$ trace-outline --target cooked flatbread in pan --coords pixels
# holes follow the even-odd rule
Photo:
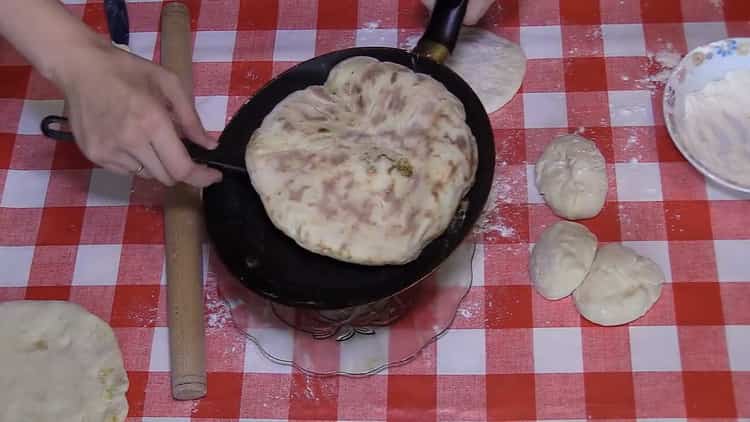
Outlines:
[[[441,84],[429,76],[416,73],[403,66],[363,56],[346,59],[332,69],[325,84],[294,92],[277,105],[251,137],[245,157],[252,184],[258,193],[273,224],[303,247],[313,252],[351,263],[371,265],[403,264],[415,259],[429,242],[446,230],[454,216],[461,200],[473,184],[477,166],[476,142],[466,121],[463,104]]]

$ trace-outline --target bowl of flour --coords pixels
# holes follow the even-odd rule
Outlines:
[[[675,145],[685,158],[706,177],[728,188],[744,192],[750,192],[750,38],[729,38],[698,47],[685,56],[670,77],[665,87],[663,102],[664,116],[669,133]]]

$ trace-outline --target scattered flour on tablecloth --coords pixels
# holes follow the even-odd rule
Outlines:
[[[371,30],[378,29],[380,26],[380,22],[378,19],[377,21],[373,21],[365,23],[363,26],[365,28]]]
[[[365,22],[358,31],[358,33],[361,33],[367,45],[376,46],[374,45],[383,46],[390,46],[391,40],[387,39],[385,32],[388,32],[379,30],[381,24],[381,20]]]
[[[480,304],[476,302],[466,303],[464,301],[458,311],[459,315],[464,318],[471,318],[479,314],[480,310]]]
[[[602,32],[600,27],[592,27],[580,36],[577,33],[569,34],[566,38],[570,46],[567,51],[568,55],[577,57],[597,55],[603,53],[598,47],[593,47],[599,44],[591,41],[597,41],[602,40]],[[590,46],[586,48],[580,48],[576,45],[586,45]]]
[[[223,329],[231,323],[231,314],[227,305],[219,296],[215,285],[211,286],[207,284],[206,289],[205,309],[206,313],[206,324],[209,329]]]
[[[509,181],[498,178],[496,174],[485,208],[478,220],[474,228],[474,234],[480,235],[485,234],[496,234],[504,238],[508,238],[516,235],[516,230],[507,224],[504,217],[499,211],[500,204],[510,202],[511,194],[518,189],[524,188],[522,180]],[[500,163],[505,167],[508,163]],[[503,173],[501,169],[498,173]]]
[[[147,309],[141,309],[128,312],[128,319],[131,321],[136,323],[140,326],[154,326],[158,315],[158,307],[154,307]]]
[[[304,377],[304,386],[300,395],[295,388],[292,392],[292,399],[304,399],[318,402],[319,401],[332,398],[338,394],[338,390],[329,381],[324,379],[316,385],[313,384],[313,377],[305,374]]]
[[[682,58],[680,54],[673,51],[673,47],[671,43],[667,43],[666,48],[655,53],[651,52],[647,53],[648,63],[643,67],[648,68],[656,67],[658,69],[657,73],[648,75],[648,77],[637,80],[641,87],[651,90],[653,94],[656,88],[665,84],[673,72],[674,68],[678,66]]]
[[[311,381],[311,377],[307,376],[305,376],[305,385],[304,394],[307,399],[312,400],[318,400],[312,387]]]
[[[399,45],[400,48],[406,50],[410,50],[414,48],[418,42],[420,38],[420,35],[410,35],[402,41]]]
[[[623,145],[622,146],[622,152],[631,158],[627,159],[631,163],[639,163],[643,159],[641,146],[640,139],[637,132],[631,131],[627,136]]]
[[[261,77],[252,70],[249,70],[246,72],[246,76],[245,80],[250,81],[255,81],[259,79]]]

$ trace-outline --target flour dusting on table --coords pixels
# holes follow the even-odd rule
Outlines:
[[[673,71],[679,64],[682,58],[681,54],[674,52],[671,43],[667,43],[667,48],[654,53],[652,52],[647,53],[648,61],[647,68],[651,68],[656,67],[659,71],[637,81],[642,87],[652,90],[652,91],[666,83]]]
[[[512,237],[516,235],[516,231],[513,227],[506,224],[506,221],[499,209],[501,204],[511,202],[511,194],[517,189],[523,188],[522,180],[515,180],[509,181],[505,178],[496,176],[494,181],[484,210],[480,216],[474,228],[474,234],[480,235],[487,234],[496,234],[504,238]],[[505,167],[508,163],[500,163]]]
[[[373,21],[365,23],[363,26],[365,28],[370,30],[377,29],[380,27],[380,22],[378,19],[377,21]]]
[[[231,313],[226,303],[220,298],[215,284],[211,285],[207,284],[206,288],[205,307],[206,316],[205,314],[207,327],[210,329],[221,329],[231,324]]]
[[[630,133],[625,143],[624,148],[625,152],[629,154],[635,154],[637,151],[637,155],[632,156],[629,160],[630,163],[639,163],[642,158],[642,155],[640,151],[640,143],[638,138],[635,133]]]
[[[400,48],[406,50],[411,50],[415,47],[418,42],[420,38],[420,35],[411,35],[404,39],[399,45]]]
[[[459,315],[464,318],[472,318],[480,314],[481,310],[480,303],[474,302],[468,303],[464,302],[458,310]]]

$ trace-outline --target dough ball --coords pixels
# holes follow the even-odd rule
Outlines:
[[[595,257],[597,246],[597,237],[581,224],[565,221],[560,221],[551,226],[544,231],[535,245],[531,254],[529,267],[531,278],[537,291],[545,298],[553,300],[560,299],[569,295],[582,283],[588,272]]]
[[[563,218],[574,220],[594,217],[600,212],[604,205],[608,188],[608,182],[604,158],[594,142],[576,134],[570,134],[555,138],[545,149],[535,168],[535,181],[538,190],[555,214]]]
[[[608,326],[628,323],[644,315],[659,298],[665,277],[658,265],[648,258],[638,255],[633,249],[614,243],[599,248],[588,275],[580,286],[572,293],[578,311],[587,319],[595,323]]]
[[[69,422],[93,421],[110,422],[120,422],[125,420],[128,410],[128,405],[125,396],[129,383],[118,344],[111,327],[103,321],[76,304],[60,301],[10,301],[0,304],[0,395],[0,421]]]
[[[464,25],[474,25],[482,18],[489,8],[496,1],[492,0],[473,0],[468,2],[466,13],[463,22]],[[434,8],[435,0],[422,0],[423,4],[431,13]]]
[[[525,75],[527,58],[520,46],[487,30],[472,27],[462,28],[455,49],[445,64],[462,77],[472,88],[480,99],[487,113],[493,113],[510,101],[520,88]]]
[[[477,167],[476,141],[466,121],[463,104],[440,83],[427,75],[416,73],[403,66],[366,57],[354,57],[343,61],[333,68],[323,86],[314,86],[293,93],[278,104],[252,136],[246,151],[246,162],[251,181],[274,225],[305,249],[346,262],[369,265],[403,264],[416,258],[424,247],[448,228],[460,203],[473,184]]]

